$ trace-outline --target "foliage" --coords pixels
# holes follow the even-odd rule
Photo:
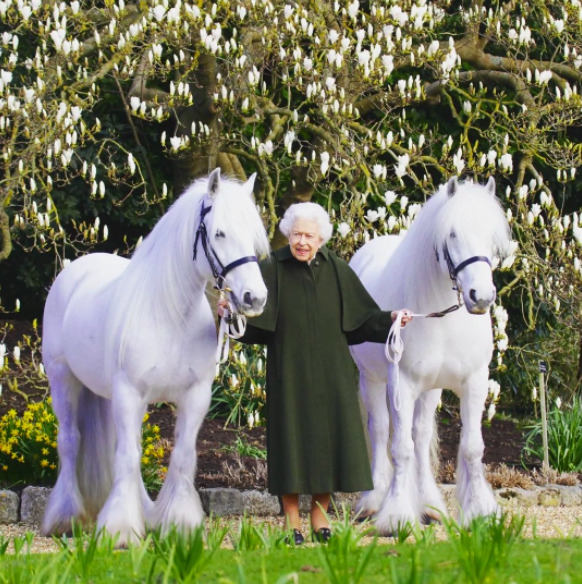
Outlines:
[[[460,570],[466,581],[477,584],[499,581],[494,575],[497,568],[505,563],[512,548],[519,539],[523,531],[525,518],[518,516],[510,516],[503,514],[499,516],[494,515],[472,519],[466,529],[451,521],[444,522],[450,541],[455,549]]]
[[[34,535],[9,538],[17,553],[4,553],[0,565],[0,582],[21,583],[45,583],[89,581],[98,584],[114,581],[143,582],[147,583],[188,581],[237,583],[250,582],[272,583],[281,582],[331,582],[338,574],[342,553],[329,555],[335,570],[331,580],[322,555],[329,546],[281,547],[272,539],[268,548],[231,550],[221,546],[222,538],[207,533],[205,539],[201,529],[190,536],[149,534],[144,541],[130,547],[127,552],[114,552],[110,538],[99,538],[94,532],[83,536],[78,532],[60,542],[57,553],[32,554],[30,548]],[[369,555],[363,581],[370,584],[396,582],[443,584],[460,581],[523,582],[575,582],[582,568],[582,539],[573,537],[556,540],[526,539],[521,536],[522,518],[506,519],[491,524],[484,520],[474,526],[477,532],[456,526],[445,527],[448,537],[447,541],[392,546],[389,541],[353,547],[353,533],[337,548],[348,549],[362,557]],[[352,571],[346,569],[341,582],[355,581],[359,572],[357,562]],[[202,540],[213,541],[216,545],[202,545]],[[332,526],[334,534],[339,528]]]
[[[157,425],[153,425],[148,422],[149,416],[147,413],[144,417],[142,427],[142,449],[141,468],[142,476],[147,490],[157,492],[161,488],[167,471],[167,467],[163,465],[166,452],[160,437],[160,429]]]
[[[235,342],[231,347],[229,359],[221,369],[218,378],[214,381],[212,402],[209,414],[210,417],[226,418],[226,424],[233,423],[239,427],[245,424],[251,428],[255,426],[264,424],[265,386],[265,368],[266,348],[254,345],[250,346]]]
[[[21,417],[14,409],[9,410],[0,420],[0,484],[7,486],[32,484],[43,485],[52,485],[56,479],[58,459],[57,452],[57,428],[56,419],[52,411],[50,398],[43,402],[28,404]]]
[[[267,550],[275,546],[280,547],[283,543],[285,536],[281,531],[267,524],[263,525],[255,525],[250,518],[243,516],[238,522],[236,526],[231,527],[229,533],[234,551]]]
[[[351,524],[349,515],[344,507],[343,512],[343,521],[332,524],[332,535],[327,544],[318,547],[319,557],[330,584],[356,584],[363,581],[366,569],[377,544],[376,537],[366,546],[360,545],[365,534]]]
[[[56,479],[58,464],[57,442],[58,424],[51,406],[51,397],[43,401],[29,404],[21,416],[13,408],[0,418],[0,485],[9,487],[19,485],[53,485]],[[159,490],[167,469],[161,464],[166,453],[160,439],[160,428],[148,423],[146,415],[142,429],[142,472],[146,488],[153,491]]]
[[[547,433],[549,466],[559,472],[582,472],[582,438],[581,434],[582,422],[582,398],[575,397],[570,405],[552,403],[547,415]],[[530,460],[534,457],[542,461],[544,457],[542,439],[542,427],[541,420],[525,428],[527,432],[523,451],[526,458]]]
[[[213,555],[215,549],[206,549],[204,543],[204,528],[202,526],[186,534],[182,534],[173,529],[168,533],[163,535],[158,531],[153,532],[152,539],[154,554],[154,560],[163,566],[165,578],[171,577],[174,581],[188,583],[197,581],[200,574]]]
[[[248,456],[254,458],[263,460],[267,458],[267,451],[254,444],[251,444],[245,441],[242,437],[238,435],[233,446],[226,446],[220,449],[223,451],[230,451],[235,452],[241,456]]]
[[[0,324],[0,400],[3,390],[18,393],[26,402],[31,394],[43,398],[47,392],[47,381],[41,357],[41,340],[37,319],[32,321],[32,329],[29,334],[23,334],[11,348],[7,344],[7,338],[15,336],[13,322],[7,321]]]
[[[498,334],[495,375],[513,391],[504,398],[521,404],[531,389],[531,362],[559,354],[551,337],[554,330],[570,327],[576,340],[582,331],[579,319],[582,232],[579,206],[582,117],[580,79],[582,47],[579,1],[497,3],[405,0],[380,3],[244,0],[234,3],[163,3],[154,1],[50,2],[9,0],[0,4],[0,278],[11,307],[16,296],[35,290],[24,310],[38,314],[47,286],[65,261],[93,249],[128,252],[187,183],[215,166],[238,178],[257,171],[257,199],[276,247],[284,240],[276,230],[278,218],[290,203],[302,200],[320,201],[331,213],[338,232],[332,244],[346,257],[371,236],[405,230],[425,198],[452,175],[481,180],[494,175],[519,248],[497,276],[500,304],[509,312],[511,335]],[[560,367],[565,386],[578,386],[577,361],[569,356],[567,366]]]

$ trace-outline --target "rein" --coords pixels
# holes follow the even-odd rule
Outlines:
[[[454,284],[453,289],[457,294],[457,304],[451,306],[441,311],[422,314],[417,314],[413,313],[409,315],[413,317],[430,318],[439,318],[456,311],[463,306],[462,292],[462,288],[457,276],[465,267],[477,262],[486,262],[491,268],[491,262],[489,258],[485,256],[473,256],[463,261],[455,267],[450,256],[446,242],[443,247],[443,255],[448,267],[449,275]],[[404,315],[403,311],[399,311],[389,331],[388,337],[385,347],[385,355],[388,361],[395,365],[396,374],[395,391],[395,402],[394,406],[397,412],[400,410],[399,373],[399,362],[401,359],[404,348],[404,344],[401,337],[402,319]],[[438,250],[434,249],[437,261],[440,261]]]
[[[227,307],[225,314],[220,323],[218,335],[218,344],[216,354],[217,367],[227,360],[229,349],[229,338],[239,339],[244,333],[246,328],[246,317],[237,313],[232,307],[226,296],[231,290],[226,285],[226,275],[237,267],[252,262],[258,262],[258,258],[254,256],[244,256],[224,266],[212,247],[205,223],[205,219],[213,205],[205,206],[203,201],[200,216],[200,220],[193,246],[193,261],[197,258],[198,241],[200,241],[206,258],[212,271],[215,282],[215,289],[219,291],[220,298],[227,300]]]

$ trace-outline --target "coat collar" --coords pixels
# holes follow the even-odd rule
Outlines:
[[[286,245],[275,252],[278,262],[286,261],[294,257],[291,252],[290,245]],[[315,257],[320,257],[326,260],[329,258],[329,249],[324,245],[320,247]]]

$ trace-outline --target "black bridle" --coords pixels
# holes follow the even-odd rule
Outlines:
[[[215,279],[215,286],[217,290],[225,291],[225,278],[227,274],[235,268],[246,263],[253,262],[258,262],[257,256],[244,256],[224,266],[218,257],[211,244],[205,222],[205,217],[212,210],[212,205],[206,207],[203,201],[200,216],[200,222],[196,232],[193,247],[193,259],[196,260],[198,243],[200,240],[206,258],[209,264]]]
[[[463,306],[462,287],[457,277],[460,272],[465,268],[470,265],[477,262],[486,262],[491,268],[491,260],[486,256],[477,255],[464,260],[455,267],[449,252],[446,242],[443,246],[443,256],[447,265],[450,277],[453,283],[453,289],[457,294],[457,304],[453,305],[442,311],[431,313],[426,316],[432,317],[441,317],[457,310]],[[438,249],[434,248],[437,261],[438,263],[440,260]]]

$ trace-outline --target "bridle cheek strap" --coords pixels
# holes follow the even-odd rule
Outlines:
[[[205,207],[203,203],[200,215],[200,222],[195,237],[193,248],[193,259],[196,260],[198,243],[200,241],[216,282],[216,287],[219,291],[224,289],[225,279],[226,275],[235,268],[241,265],[252,262],[258,262],[258,258],[254,255],[250,256],[244,256],[224,266],[211,246],[204,220],[206,216],[212,208],[212,206]]]

